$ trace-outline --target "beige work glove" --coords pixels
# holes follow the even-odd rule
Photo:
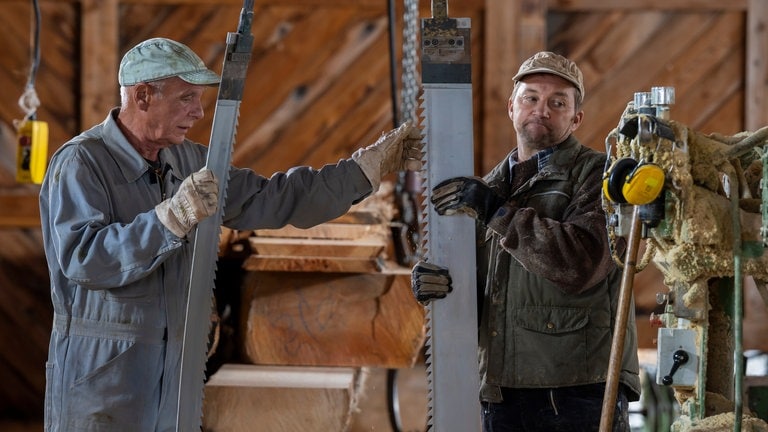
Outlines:
[[[422,169],[423,146],[422,137],[419,129],[410,122],[406,122],[399,127],[384,134],[373,144],[357,150],[351,157],[359,165],[371,184],[375,193],[379,188],[382,177],[393,172],[407,170],[416,171]]]
[[[179,237],[183,238],[195,226],[203,219],[214,214],[218,207],[218,181],[211,170],[204,168],[197,172],[193,173],[184,180],[176,194],[172,197],[163,201],[154,208],[161,222],[172,232]]]

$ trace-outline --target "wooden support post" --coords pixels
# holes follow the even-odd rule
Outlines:
[[[120,56],[118,43],[119,23],[118,0],[83,0],[81,5],[82,25],[81,48],[81,61],[80,128],[85,129],[102,121],[107,111],[118,104],[117,75]]]
[[[507,102],[513,87],[511,79],[522,61],[516,48],[518,39],[517,31],[519,15],[517,2],[499,1],[487,1],[485,12],[485,49],[483,73],[483,103],[481,107],[482,131],[483,143],[478,160],[480,172],[484,173],[490,170],[512,147],[515,135],[512,123],[507,114]]]
[[[756,130],[768,123],[768,2],[761,0],[749,0],[747,13],[745,79],[745,130]]]

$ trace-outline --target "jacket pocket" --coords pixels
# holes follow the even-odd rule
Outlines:
[[[69,387],[67,397],[67,425],[76,430],[100,431],[149,430],[156,420],[155,411],[159,404],[160,388],[160,380],[163,368],[162,360],[163,346],[116,339],[78,336],[71,336],[69,356],[78,361],[72,361],[66,382]]]
[[[583,369],[588,356],[588,336],[589,308],[542,307],[519,308],[515,314],[513,343],[508,346],[507,358],[514,358],[514,380],[523,386],[542,387],[553,387],[578,384],[585,380]]]
[[[559,334],[572,332],[584,328],[589,321],[589,309],[581,308],[551,307],[527,307],[518,310],[516,317],[516,325],[525,329],[535,332],[547,334]]]
[[[113,302],[126,303],[138,303],[147,304],[155,300],[156,295],[153,295],[153,288],[151,284],[145,282],[143,283],[135,283],[121,287],[105,289],[100,291],[102,299]]]

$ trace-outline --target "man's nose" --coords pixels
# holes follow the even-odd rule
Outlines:
[[[196,104],[192,108],[189,114],[189,116],[194,118],[197,120],[202,119],[204,116],[204,111],[203,107],[202,102],[201,100],[198,100]]]
[[[550,118],[550,110],[548,105],[546,101],[540,100],[542,101],[538,101],[534,109],[534,113],[541,117],[546,118]]]

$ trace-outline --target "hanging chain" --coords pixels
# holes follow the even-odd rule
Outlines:
[[[404,0],[403,54],[402,65],[402,79],[400,120],[399,124],[410,121],[418,125],[417,108],[419,85],[417,72],[418,60],[417,46],[419,4],[418,0]]]
[[[26,117],[21,121],[15,121],[17,127],[28,120],[34,119],[37,109],[41,104],[35,89],[35,81],[40,61],[40,39],[41,15],[38,0],[33,0],[33,22],[31,30],[31,66],[24,92],[20,97],[18,101],[18,105],[24,112]]]
[[[420,84],[417,69],[419,61],[417,39],[419,24],[419,7],[418,0],[404,0],[403,30],[402,37],[403,43],[402,50],[400,102],[400,109],[398,113],[397,124],[399,125],[409,121],[415,125],[421,124],[417,115],[418,99]],[[407,171],[399,173],[396,191],[400,213],[401,227],[398,243],[398,261],[401,265],[412,266],[424,255],[420,247],[421,243],[421,202],[423,198],[421,191],[421,181],[418,172]]]

